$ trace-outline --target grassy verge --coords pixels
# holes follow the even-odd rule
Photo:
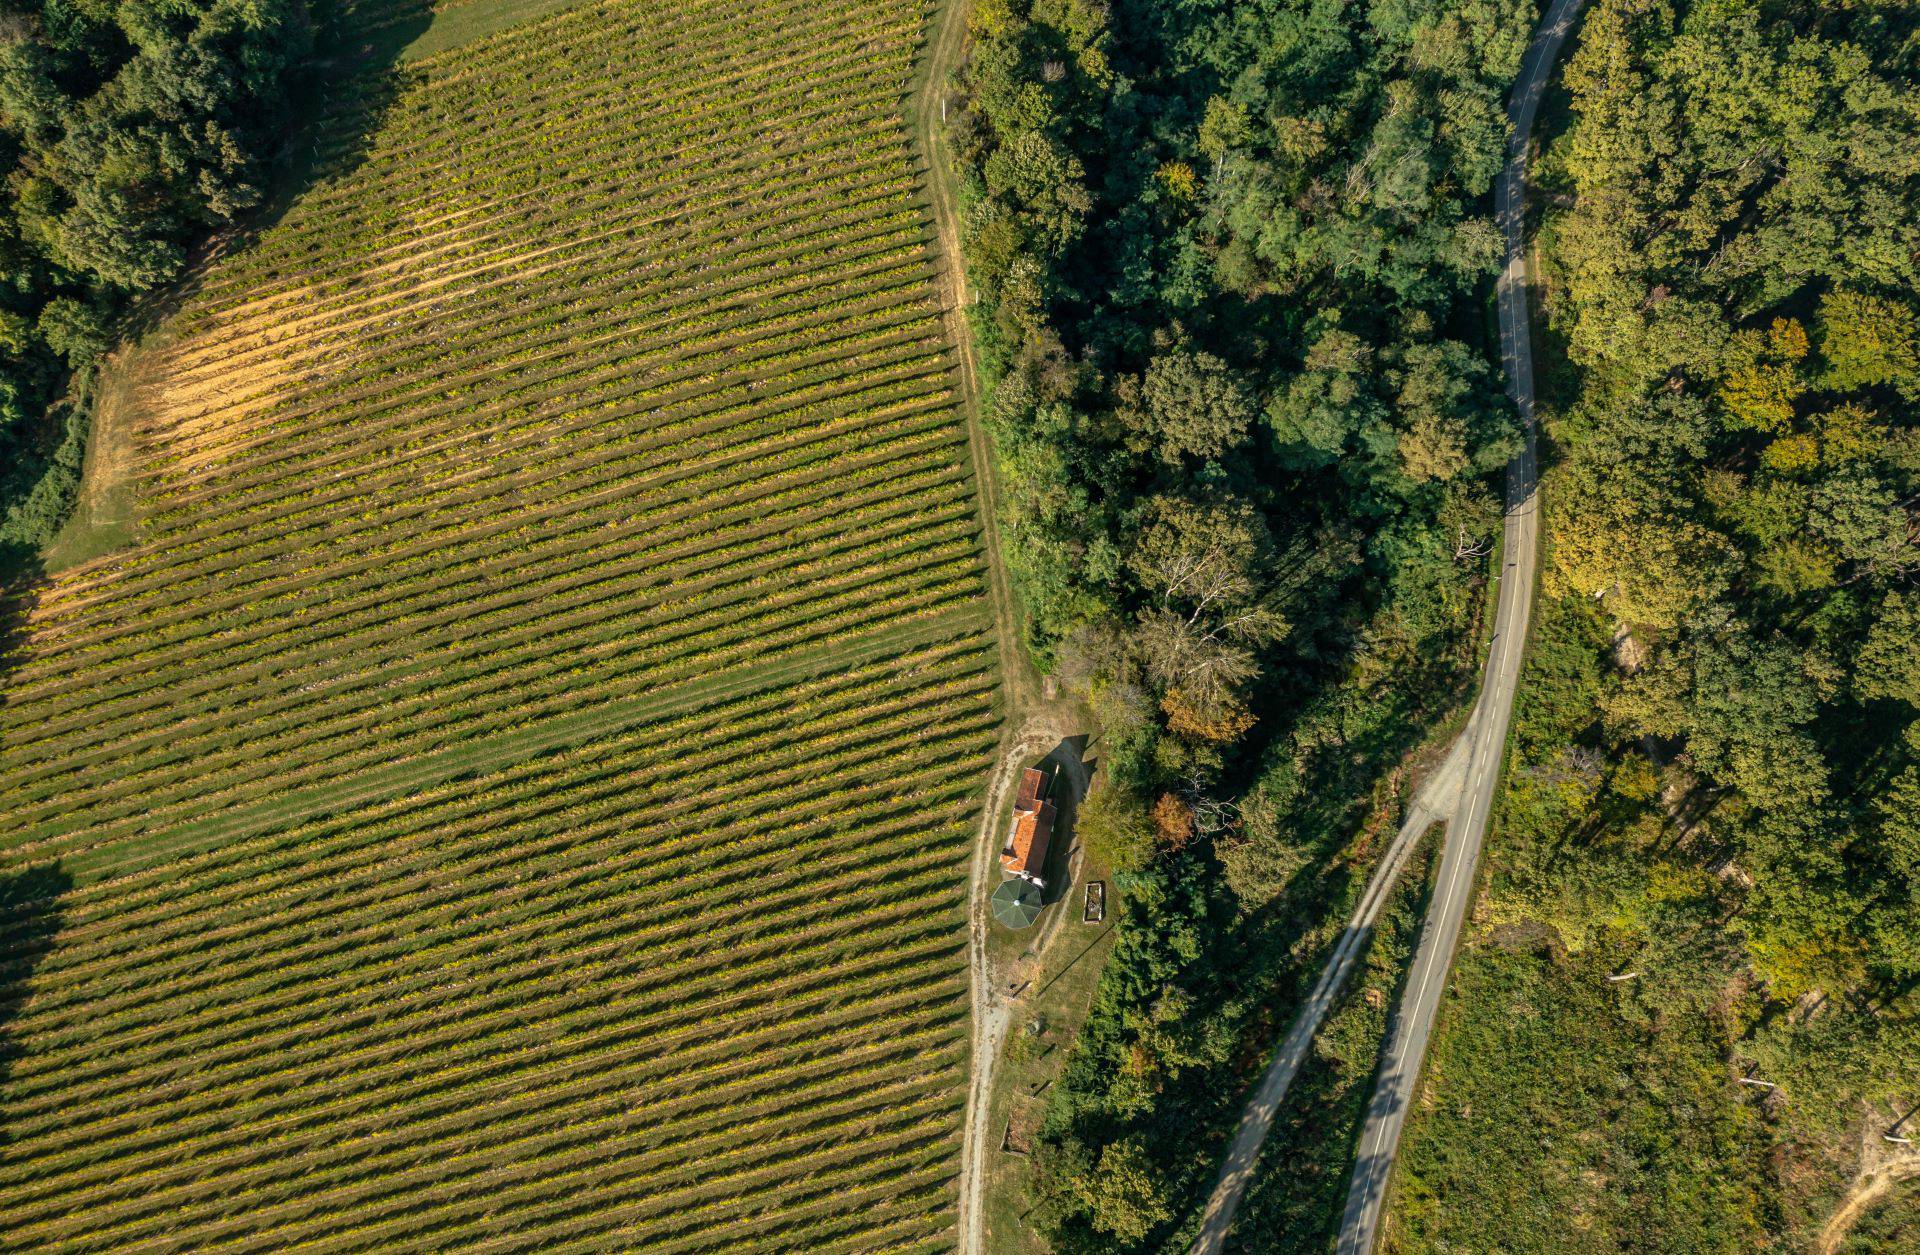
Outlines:
[[[1299,1074],[1265,1144],[1229,1239],[1228,1250],[1266,1255],[1296,1255],[1332,1250],[1342,1213],[1352,1162],[1391,1008],[1397,999],[1430,892],[1440,833],[1437,827],[1426,835],[1392,895],[1371,940],[1365,961],[1316,1037],[1313,1052]]]
[[[1106,920],[1099,924],[1081,923],[1079,894],[1055,907],[1073,911],[1044,954],[1015,962],[1021,979],[1032,981],[1028,991],[1014,1006],[1012,1024],[997,1071],[985,1154],[985,1249],[995,1255],[1039,1255],[1049,1249],[1027,1220],[1034,1185],[1032,1159],[1021,1148],[1037,1134],[1049,1090],[1089,1010],[1113,936],[1118,904],[1115,889],[1109,880]]]
[[[66,523],[42,549],[43,569],[52,573],[96,559],[130,544],[137,530],[140,509],[133,483],[134,450],[131,423],[137,403],[132,372],[141,348],[132,347],[105,361],[94,375],[91,386],[91,420],[77,496]]]
[[[1387,1251],[1500,1250],[1515,1253],[1651,1249],[1730,1252],[1759,1249],[1764,1137],[1755,1101],[1726,1085],[1719,1044],[1690,1017],[1636,1027],[1622,1019],[1604,954],[1569,955],[1547,928],[1512,926],[1488,931],[1465,945],[1457,961],[1446,1030],[1435,1036],[1419,1113],[1406,1130]]]
[[[399,55],[402,62],[419,60],[516,26],[576,7],[587,0],[460,0],[456,3],[438,6],[430,26],[405,46]]]

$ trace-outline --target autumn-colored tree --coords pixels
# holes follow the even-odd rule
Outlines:
[[[1219,95],[1208,100],[1199,130],[1197,147],[1201,153],[1216,163],[1223,161],[1227,154],[1248,144],[1254,133],[1249,112],[1244,105]]]
[[[1152,816],[1156,839],[1162,848],[1169,850],[1180,850],[1191,840],[1195,832],[1195,817],[1192,804],[1172,793],[1164,793],[1153,803]]]
[[[1563,512],[1556,510],[1550,584],[1578,595],[1602,599],[1610,613],[1625,623],[1664,631],[1684,623],[1695,609],[1722,595],[1730,586],[1739,561],[1736,549],[1724,536],[1673,507],[1661,510],[1651,494],[1635,494],[1612,482],[1603,482],[1571,495]]]
[[[1822,386],[1844,390],[1876,385],[1890,385],[1912,395],[1920,386],[1920,315],[1909,302],[1848,289],[1834,289],[1822,296],[1817,324],[1821,354],[1827,364]]]
[[[1801,367],[1810,350],[1807,334],[1796,321],[1779,317],[1765,333],[1746,332],[1733,339],[1730,364],[1720,384],[1720,395],[1735,426],[1777,433],[1791,427],[1795,413],[1795,402],[1808,386]]]
[[[1173,202],[1180,205],[1190,204],[1199,196],[1199,179],[1191,165],[1184,162],[1167,162],[1159,166],[1155,174],[1158,185]]]
[[[1171,1218],[1172,1213],[1165,1191],[1164,1179],[1147,1154],[1144,1140],[1135,1134],[1102,1147],[1094,1170],[1075,1184],[1089,1210],[1095,1228],[1124,1243],[1140,1242],[1156,1226]]]
[[[1187,458],[1216,458],[1245,441],[1257,410],[1253,396],[1243,380],[1224,361],[1208,352],[1177,349],[1157,355],[1147,368],[1141,391],[1143,408],[1139,416],[1142,437],[1164,462],[1178,463]]]
[[[1397,450],[1404,473],[1415,482],[1448,481],[1467,469],[1467,431],[1463,421],[1429,414],[1420,417],[1399,436]]]
[[[1223,745],[1235,742],[1254,726],[1257,719],[1242,696],[1232,691],[1213,686],[1203,687],[1193,691],[1176,684],[1165,691],[1161,698],[1161,708],[1166,718],[1168,730],[1177,735],[1195,740]]]

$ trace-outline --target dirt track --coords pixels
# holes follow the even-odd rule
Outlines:
[[[1822,1228],[1813,1248],[1815,1255],[1837,1255],[1846,1239],[1864,1214],[1902,1182],[1920,1178],[1920,1150],[1910,1145],[1887,1142],[1879,1135],[1887,1121],[1871,1110],[1862,1127],[1859,1171],[1847,1194]]]
[[[988,1149],[989,1112],[994,1071],[1011,1021],[1011,1001],[999,995],[998,978],[990,969],[987,952],[990,923],[989,896],[997,880],[996,841],[999,812],[1019,771],[1062,739],[1063,733],[1046,722],[1025,729],[1007,745],[992,777],[976,837],[969,905],[969,956],[972,993],[972,1059],[967,1098],[960,1187],[960,1249],[964,1255],[980,1255],[984,1248],[984,1157]]]
[[[1017,770],[1080,728],[1069,726],[1055,706],[1043,698],[1038,680],[1024,654],[1020,624],[1009,590],[996,536],[997,501],[990,442],[980,422],[977,361],[965,310],[970,302],[959,238],[959,210],[941,125],[941,100],[950,74],[960,65],[966,47],[969,0],[945,0],[931,20],[911,108],[913,141],[925,165],[924,184],[935,233],[936,277],[946,338],[957,354],[955,383],[965,420],[986,545],[993,615],[1000,648],[1009,733],[983,801],[972,864],[969,909],[969,959],[972,1000],[971,1068],[967,1097],[959,1191],[959,1249],[967,1255],[980,1255],[983,1249],[984,1157],[988,1148],[988,1115],[995,1067],[1011,1018],[1009,1005],[997,993],[987,959],[990,893],[996,882],[995,824]]]

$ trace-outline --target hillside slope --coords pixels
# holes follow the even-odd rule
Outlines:
[[[973,793],[997,728],[997,682],[976,503],[901,104],[926,13],[914,2],[605,0],[344,83],[317,131],[320,178],[249,242],[207,270],[135,373],[129,459],[148,521],[136,546],[58,577],[20,601],[0,701],[0,927],[0,1246],[25,1249],[565,1248],[586,1242],[668,1249],[862,1249],[938,1242],[950,1226],[965,1037],[963,910]]]

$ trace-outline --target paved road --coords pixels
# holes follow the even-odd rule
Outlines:
[[[1250,1181],[1261,1146],[1315,1035],[1366,948],[1366,943],[1393,886],[1420,836],[1431,826],[1454,813],[1463,783],[1471,734],[1469,729],[1458,738],[1439,770],[1421,785],[1396,837],[1384,853],[1334,951],[1275,1053],[1242,1114],[1203,1218],[1201,1230],[1192,1248],[1193,1255],[1214,1255],[1222,1248],[1239,1201]]]
[[[1509,390],[1523,422],[1525,443],[1508,468],[1502,571],[1492,641],[1478,706],[1466,738],[1471,741],[1459,809],[1449,824],[1434,893],[1400,1001],[1390,1020],[1380,1066],[1362,1132],[1337,1248],[1339,1255],[1369,1255],[1376,1237],[1393,1160],[1468,905],[1501,765],[1531,610],[1538,524],[1533,381],[1525,259],[1525,191],[1527,158],[1536,111],[1554,65],[1584,0],[1554,0],[1535,33],[1509,103],[1510,156],[1497,184],[1496,213],[1506,243],[1506,264],[1499,281],[1500,334]]]
[[[1339,1242],[1339,1255],[1364,1255],[1371,1250],[1395,1148],[1471,893],[1499,771],[1529,622],[1535,568],[1537,523],[1534,404],[1524,257],[1524,193],[1526,154],[1537,106],[1567,33],[1585,0],[1554,0],[1527,53],[1508,110],[1511,127],[1509,159],[1496,188],[1496,213],[1507,244],[1507,261],[1498,286],[1502,349],[1511,394],[1523,421],[1524,445],[1508,468],[1503,556],[1489,657],[1476,709],[1439,770],[1423,786],[1330,958],[1248,1102],[1206,1209],[1191,1255],[1218,1255],[1271,1123],[1318,1030],[1365,948],[1367,938],[1416,840],[1433,822],[1448,822],[1435,896],[1422,930],[1402,1001],[1391,1018],[1378,1081],[1368,1110]]]

